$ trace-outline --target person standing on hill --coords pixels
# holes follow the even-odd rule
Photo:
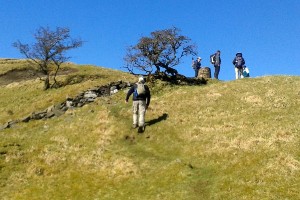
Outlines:
[[[216,50],[218,51],[210,56],[210,61],[214,66],[215,69],[214,74],[214,78],[218,80],[220,78],[218,78],[220,70],[221,63],[221,59],[220,54],[221,54],[220,50]]]
[[[133,108],[132,106],[133,112],[133,121],[132,128],[137,128],[138,126],[138,133],[140,133],[144,132],[145,128],[145,115],[146,111],[150,104],[151,95],[150,92],[149,88],[145,83],[144,77],[140,76],[137,83],[133,84],[133,85],[129,90],[126,96],[125,102],[128,103],[129,98],[133,93]]]
[[[196,61],[192,60],[192,68],[194,69],[195,73],[195,78],[198,77],[198,73],[200,68],[201,68],[201,59],[202,61],[201,57],[199,57],[195,60]]]
[[[236,55],[236,56],[233,60],[233,62],[232,62],[235,67],[235,75],[236,79],[239,79],[243,77],[243,70],[245,63],[245,61],[243,57],[241,52],[237,52]]]

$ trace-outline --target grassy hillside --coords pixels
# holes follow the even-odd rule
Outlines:
[[[144,134],[139,135],[131,128],[131,104],[124,104],[126,90],[109,97],[99,98],[95,102],[78,109],[70,110],[62,116],[47,120],[31,121],[27,123],[19,123],[16,127],[0,131],[0,198],[5,199],[217,199],[300,199],[300,123],[298,118],[300,110],[300,77],[278,76],[246,79],[224,82],[209,81],[205,86],[173,86],[160,82],[150,86],[152,93],[152,101],[146,116],[147,127]],[[83,82],[48,91],[42,91],[42,84],[37,80],[30,80],[0,86],[0,120],[1,124],[10,119],[15,119],[27,115],[32,111],[46,108],[50,105],[60,102],[68,96],[75,96],[81,91],[91,87],[122,79],[133,82],[136,78],[123,72],[89,66],[79,66],[71,64],[66,67],[77,68],[76,72],[60,78],[65,79],[74,74],[83,74],[86,78]]]

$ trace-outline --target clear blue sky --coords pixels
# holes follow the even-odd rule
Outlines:
[[[34,43],[33,35],[39,26],[48,26],[53,29],[57,27],[68,27],[71,31],[71,36],[75,38],[79,37],[86,42],[81,48],[70,51],[68,55],[72,57],[70,61],[80,64],[89,64],[121,70],[124,63],[123,59],[128,46],[135,45],[141,36],[147,36],[153,31],[170,28],[174,26],[180,29],[182,34],[190,38],[198,47],[199,56],[203,58],[202,65],[213,68],[209,62],[209,55],[220,49],[222,62],[219,78],[223,80],[234,80],[234,70],[232,62],[236,52],[242,52],[252,77],[281,74],[288,75],[300,75],[300,0],[164,0],[57,0],[53,1],[47,0],[0,0],[0,18],[1,22],[0,43],[0,58],[24,58],[17,50],[12,47],[12,43],[18,40],[24,43]],[[191,56],[185,59],[177,68],[179,73],[192,77]]]

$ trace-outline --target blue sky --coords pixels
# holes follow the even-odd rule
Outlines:
[[[209,62],[209,56],[217,50],[221,50],[222,63],[219,78],[223,80],[233,80],[235,76],[232,61],[237,51],[242,52],[246,61],[246,65],[250,68],[250,76],[255,77],[269,75],[300,75],[300,58],[299,54],[300,48],[300,0],[218,0],[212,1],[206,0],[80,0],[0,0],[0,18],[1,22],[0,43],[0,58],[24,58],[16,49],[12,47],[12,43],[18,40],[24,43],[34,43],[33,35],[39,26],[48,26],[53,29],[57,27],[70,27],[72,37],[76,38],[80,37],[86,43],[80,48],[70,51],[68,55],[72,57],[70,61],[80,64],[88,64],[121,70],[124,63],[123,59],[126,52],[126,47],[136,44],[141,36],[149,36],[150,32],[158,30],[170,28],[174,26],[181,29],[181,34],[190,38],[198,47],[199,54],[202,58],[202,66],[210,66],[213,73],[213,68]],[[185,58],[176,69],[182,74],[192,77],[191,56]]]

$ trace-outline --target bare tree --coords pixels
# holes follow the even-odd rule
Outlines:
[[[70,30],[67,28],[58,27],[53,31],[48,27],[39,27],[34,35],[36,41],[33,45],[24,44],[19,41],[12,44],[19,50],[21,54],[25,55],[29,62],[34,63],[38,65],[39,69],[46,77],[42,79],[44,82],[44,91],[52,87],[57,83],[55,78],[60,68],[61,64],[65,62],[70,58],[65,55],[67,51],[82,46],[83,42],[79,39],[72,39],[70,35]],[[50,85],[50,74],[54,71],[53,77],[54,83]],[[54,69],[50,66],[54,66]]]
[[[129,72],[134,73],[134,68],[145,72],[148,74],[152,74],[155,68],[155,72],[160,72],[161,68],[165,68],[165,73],[169,74],[174,75],[178,73],[174,67],[179,64],[183,57],[190,55],[197,55],[195,44],[191,44],[191,40],[187,37],[179,34],[180,30],[174,26],[173,28],[162,30],[152,32],[150,37],[142,37],[139,41],[135,46],[130,46],[127,50],[126,56],[124,58],[126,64],[125,67]]]

